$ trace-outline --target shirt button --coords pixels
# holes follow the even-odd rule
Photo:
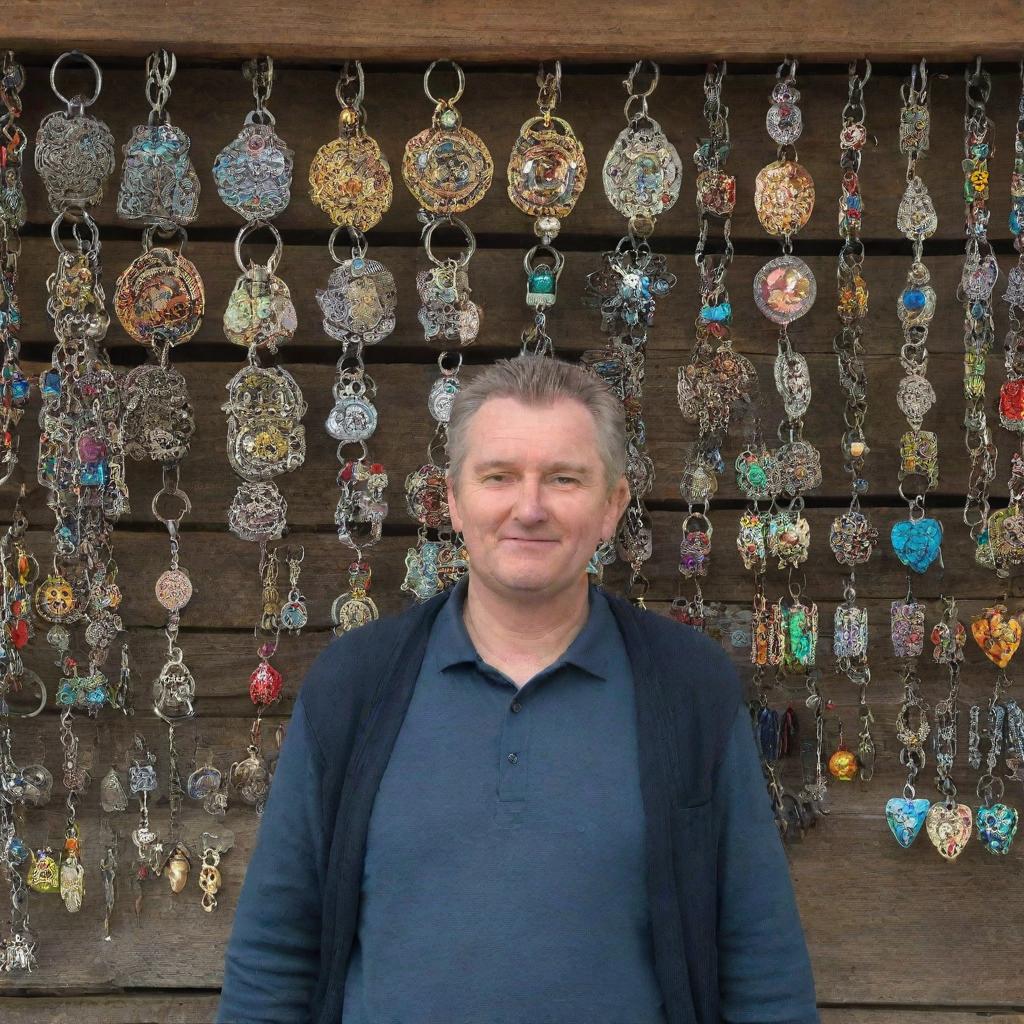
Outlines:
[[[519,761],[516,753],[510,753],[507,755],[507,759],[510,763],[515,764]]]
[[[511,706],[511,710],[514,712],[518,712],[522,709],[522,705],[519,701],[514,701]]]

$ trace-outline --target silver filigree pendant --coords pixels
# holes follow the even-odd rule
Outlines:
[[[668,140],[657,121],[646,116],[633,120],[620,132],[606,158],[603,169],[603,183],[609,202],[623,217],[656,217],[668,211],[676,202],[680,192],[682,164],[675,146]]]
[[[220,151],[213,166],[213,175],[220,198],[226,205],[248,221],[270,221],[285,211],[290,201],[294,153],[274,131],[272,115],[265,111],[261,115],[254,111],[248,114],[245,125],[237,137]],[[268,118],[269,123],[257,122],[256,117]]]
[[[328,336],[345,344],[376,344],[394,332],[396,321],[397,289],[392,273],[379,261],[358,256],[341,262],[330,275],[326,289],[318,289],[315,296],[323,314],[323,327]]]
[[[115,143],[113,135],[105,123],[83,112],[74,114],[56,110],[43,119],[36,137],[35,168],[43,180],[51,208],[56,214],[68,207],[86,208],[101,202],[105,183],[115,168]]]
[[[173,124],[139,124],[123,148],[122,178],[117,203],[117,215],[127,220],[166,227],[177,226],[183,227],[195,220],[198,210],[200,183],[189,156],[191,141],[184,132]]]
[[[911,241],[919,241],[929,238],[937,230],[938,222],[935,207],[924,181],[915,174],[907,184],[897,212],[897,228]]]
[[[808,364],[805,357],[788,346],[784,348],[781,345],[775,361],[775,381],[778,392],[782,398],[787,419],[794,420],[802,418],[810,406],[812,392]]]

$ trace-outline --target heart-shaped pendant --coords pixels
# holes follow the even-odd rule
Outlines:
[[[891,542],[895,553],[901,563],[919,573],[924,573],[941,553],[942,525],[938,520],[931,518],[916,519],[900,520],[891,527]]]
[[[979,840],[987,851],[994,854],[1006,854],[1016,833],[1018,825],[1018,812],[1013,808],[1002,803],[997,803],[987,806],[978,807],[976,819]]]
[[[964,804],[956,804],[949,806],[943,803],[934,803],[927,812],[926,821],[926,828],[929,838],[943,858],[951,862],[958,857],[971,837],[973,820],[971,808]]]
[[[987,658],[999,668],[1006,668],[1020,645],[1022,636],[1022,626],[1015,616],[1007,616],[1007,606],[999,604],[985,609],[980,616],[971,621],[971,631],[975,640]]]
[[[929,800],[922,798],[893,797],[888,800],[885,807],[886,819],[890,829],[901,847],[908,848],[913,842],[923,827],[930,804]]]

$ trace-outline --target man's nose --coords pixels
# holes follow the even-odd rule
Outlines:
[[[544,521],[547,517],[541,480],[527,476],[522,479],[518,492],[514,512],[515,517],[520,521],[526,523],[534,523]]]

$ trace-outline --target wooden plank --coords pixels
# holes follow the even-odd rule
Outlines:
[[[463,353],[468,361],[513,355],[519,350],[522,329],[533,322],[524,301],[523,250],[512,248],[481,248],[471,261],[470,277],[473,299],[483,307],[483,319],[477,341]],[[325,286],[333,265],[325,245],[288,244],[279,271],[290,288],[299,324],[295,338],[280,350],[285,365],[311,360],[324,364],[337,358],[341,347],[321,330],[322,315],[314,294]],[[175,363],[197,358],[240,361],[241,351],[225,340],[222,317],[238,275],[231,242],[190,241],[186,253],[204,277],[207,313],[194,339],[174,352]],[[365,352],[368,364],[398,361],[433,363],[438,350],[424,341],[414,276],[427,265],[422,250],[404,245],[377,247],[372,254],[388,266],[397,281],[398,304],[394,334]],[[603,265],[598,252],[567,251],[556,303],[548,317],[548,328],[559,354],[569,359],[603,343],[599,312],[584,305],[586,276]],[[906,284],[909,256],[886,254],[887,242],[869,243],[864,272],[870,290],[869,311],[863,323],[865,352],[889,357],[894,368],[902,336],[896,314],[896,300]],[[679,283],[658,305],[648,344],[649,351],[686,357],[693,345],[693,325],[699,302],[691,242],[668,257],[668,265]],[[19,270],[24,324],[19,338],[34,356],[48,352],[55,340],[45,311],[46,282],[55,265],[55,252],[49,238],[24,238]],[[735,347],[746,354],[775,353],[777,330],[759,314],[753,300],[752,284],[757,271],[773,254],[736,256],[728,277],[734,313],[732,332]],[[937,297],[937,308],[927,341],[930,353],[963,353],[963,307],[955,298],[963,265],[962,255],[938,255],[927,259]],[[835,308],[835,254],[807,255],[806,260],[818,281],[818,298],[810,313],[790,328],[794,344],[804,353],[831,354],[838,324]],[[110,308],[118,275],[141,251],[137,241],[114,240],[103,243],[104,283]],[[142,351],[113,315],[104,346],[121,362],[142,360]],[[1000,346],[1008,323],[1005,304],[999,301],[994,309]],[[999,258],[1004,274],[1011,267],[1008,257]],[[993,375],[999,363],[992,356]],[[266,250],[253,255],[265,259]]]
[[[341,54],[372,60],[425,61],[441,53],[473,61],[528,61],[557,56],[582,60],[630,60],[639,52],[662,60],[691,61],[719,55],[735,60],[770,60],[792,47],[796,30],[801,54],[807,60],[841,61],[865,52],[878,59],[913,59],[921,51],[940,59],[966,60],[979,51],[1004,59],[1015,59],[1023,36],[1018,7],[1009,0],[996,0],[991,9],[992,22],[972,18],[953,4],[916,2],[898,7],[873,0],[859,6],[854,24],[848,8],[834,3],[773,24],[766,21],[762,7],[747,0],[733,0],[717,8],[713,17],[697,3],[671,3],[661,0],[644,6],[643,17],[625,17],[621,5],[605,2],[560,8],[558,24],[573,28],[560,39],[552,36],[551,9],[534,2],[496,11],[462,3],[442,11],[424,0],[404,4],[384,3],[340,24],[323,2],[302,0],[283,8],[266,2],[250,2],[243,13],[224,6],[185,1],[171,10],[157,7],[140,18],[136,7],[122,0],[104,5],[101,12],[76,0],[66,5],[18,0],[10,5],[6,36],[14,48],[46,52],[75,25],[77,42],[103,55],[141,56],[159,44],[174,48],[184,56],[203,59],[239,58],[272,45],[275,56],[306,62],[336,62]],[[1005,25],[1005,33],[992,34],[989,24]]]
[[[370,363],[367,368],[377,385],[378,428],[369,446],[372,457],[383,464],[388,474],[389,529],[407,533],[415,527],[405,507],[405,477],[424,462],[435,425],[426,408],[426,398],[438,371],[433,364]],[[226,530],[227,511],[240,481],[231,470],[226,451],[225,387],[242,363],[192,362],[176,361],[189,386],[197,426],[188,455],[181,465],[181,485],[190,496],[193,508],[182,524],[183,530]],[[333,404],[333,365],[283,362],[298,382],[308,406],[304,421],[307,453],[302,467],[277,479],[288,502],[288,519],[292,529],[333,530],[338,491],[337,444],[323,427]],[[677,401],[677,370],[688,357],[668,352],[653,352],[648,360],[644,400],[648,445],[656,470],[650,505],[657,509],[683,509],[679,479],[697,428],[682,418]],[[868,356],[869,414],[865,429],[870,448],[865,468],[869,486],[865,501],[901,506],[898,496],[899,440],[908,425],[894,402],[900,373],[889,356]],[[962,401],[962,356],[939,354],[930,359],[930,374],[938,399],[925,424],[940,435],[940,480],[930,502],[961,506],[969,467],[959,417]],[[820,449],[824,482],[809,498],[813,503],[848,504],[850,485],[836,439],[843,427],[843,409],[836,397],[836,362],[833,356],[811,354],[808,360],[814,394],[803,436]],[[25,508],[33,527],[45,529],[54,521],[46,503],[48,492],[37,481],[39,395],[34,393],[20,429],[19,466],[9,482],[0,487],[0,521],[9,520],[20,482],[26,482]],[[126,471],[132,508],[122,523],[163,532],[151,511],[151,498],[161,487],[160,467],[154,463],[128,461]],[[712,507],[746,504],[735,482],[734,460],[744,445],[749,422],[749,409],[734,425],[722,453],[726,463]],[[750,354],[761,381],[763,429],[772,441],[782,418],[781,403],[773,385],[774,352]],[[1000,429],[994,416],[996,443],[1003,450],[991,488],[992,498],[1006,501],[1010,450],[1016,440]],[[993,357],[989,375],[990,403],[998,393],[998,365]],[[37,374],[49,364],[24,361],[25,373]],[[481,365],[466,366],[463,380],[470,381]],[[163,558],[163,546],[153,548]]]
[[[507,159],[523,121],[536,113],[535,72],[532,66],[519,72],[471,70],[460,105],[465,125],[480,133],[495,159],[495,180],[485,198],[462,218],[484,239],[503,238],[524,248],[535,243],[530,219],[512,206],[505,189]],[[216,154],[237,134],[252,103],[251,89],[237,69],[194,68],[182,62],[173,84],[169,115],[192,137],[191,157],[201,180],[199,215],[189,234],[199,238],[212,230],[233,238],[241,220],[219,201],[211,172]],[[604,73],[567,67],[559,113],[571,121],[588,155],[589,179],[577,206],[564,223],[562,247],[571,248],[573,239],[587,238],[587,247],[613,245],[625,231],[625,220],[608,204],[601,182],[601,168],[608,149],[624,124],[622,79],[629,65]],[[279,133],[296,151],[291,205],[275,222],[287,240],[300,230],[325,244],[332,224],[308,197],[308,168],[317,149],[337,135],[336,71],[282,69],[270,103]],[[369,236],[370,245],[397,241],[418,245],[416,205],[400,176],[401,157],[408,139],[428,124],[432,108],[422,92],[422,66],[401,72],[367,68],[368,129],[378,140],[396,178],[393,205]],[[845,70],[812,71],[799,77],[805,128],[798,145],[800,158],[817,184],[816,209],[794,244],[798,254],[805,242],[837,239],[836,211],[840,187],[838,134],[848,90]],[[896,229],[897,206],[905,184],[906,163],[896,145],[900,90],[910,65],[877,69],[866,89],[869,128],[879,143],[864,150],[861,183],[865,208],[863,238],[897,240],[908,254],[909,246]],[[737,177],[738,199],[731,236],[774,251],[777,246],[763,231],[754,213],[754,175],[776,155],[764,121],[775,79],[775,64],[770,69],[734,67],[725,84],[733,149],[728,168]],[[963,243],[962,169],[964,97],[962,71],[954,66],[947,79],[932,77],[932,146],[919,167],[935,202],[940,228],[924,248],[927,254],[943,241]],[[653,244],[671,247],[698,234],[693,198],[696,169],[690,157],[693,138],[704,132],[702,67],[679,73],[667,69],[651,102],[651,112],[678,149],[684,165],[681,198],[659,221]],[[1009,183],[1020,81],[1015,71],[996,69],[988,111],[994,122],[990,237],[1008,241]],[[108,122],[120,146],[146,114],[142,61],[104,71],[104,93],[90,112]],[[39,121],[57,105],[48,85],[48,63],[28,67],[23,124],[33,144]],[[106,238],[116,229],[135,238],[134,229],[120,223],[115,213],[121,153],[117,169],[93,214]],[[30,224],[48,229],[53,218],[41,180],[31,168],[25,176]],[[92,87],[84,71],[70,67],[60,75],[64,93]],[[346,45],[333,51],[332,63],[353,51]],[[77,43],[89,51],[88,39],[76,36]],[[47,61],[59,51],[48,45]],[[976,48],[989,57],[992,47]],[[270,36],[254,49],[262,52]]]

